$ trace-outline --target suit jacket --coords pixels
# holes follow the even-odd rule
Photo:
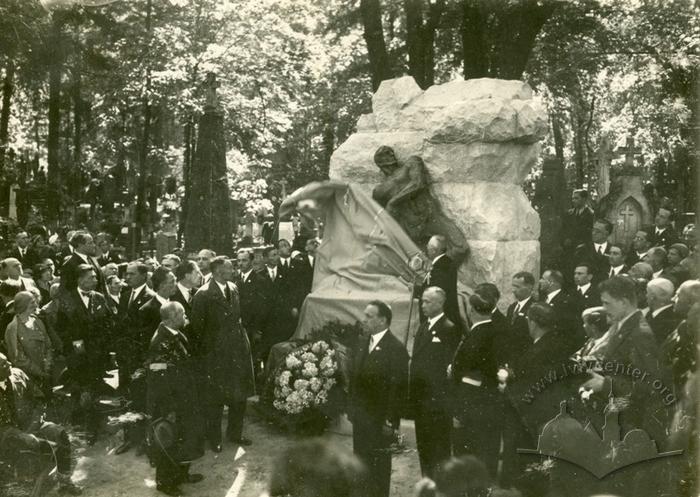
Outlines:
[[[602,373],[611,385],[614,397],[628,396],[630,404],[620,415],[620,424],[624,433],[634,428],[643,428],[662,450],[666,439],[666,427],[668,415],[668,407],[663,403],[664,396],[652,387],[654,381],[658,380],[671,389],[670,381],[662,364],[660,351],[653,334],[641,311],[637,310],[618,328],[613,328],[604,339],[591,350],[590,354],[603,363],[622,364],[627,370],[637,368],[647,376],[638,377],[628,374],[621,374],[615,371]],[[610,391],[607,383],[599,397],[602,402],[606,402]]]
[[[193,345],[204,364],[208,384],[211,388],[213,394],[224,400],[231,401],[242,401],[255,394],[253,367],[249,340],[241,325],[238,289],[231,283],[227,283],[232,298],[228,301],[215,280],[212,279],[197,291],[192,300],[191,325],[194,341]]]
[[[146,349],[158,328],[161,321],[160,312],[162,304],[155,294],[144,304],[140,307],[138,313],[139,341]]]
[[[181,304],[185,310],[186,316],[189,316],[191,312],[191,301],[188,301],[178,287],[176,287],[175,293],[170,297],[170,301],[177,302]],[[194,288],[190,290],[191,299],[193,297],[196,290]],[[184,334],[187,336],[187,333]]]
[[[635,264],[641,261],[641,258],[634,249],[635,248],[630,248],[625,258],[625,266],[629,269],[630,268]]]
[[[303,254],[299,259],[296,267],[297,269],[297,275],[299,286],[299,294],[298,296],[299,306],[302,306],[304,300],[309,293],[311,293],[313,280],[314,270],[316,258],[314,256],[314,262],[313,266],[310,262],[307,254]]]
[[[529,347],[531,343],[526,316],[529,309],[534,301],[534,297],[530,297],[524,306],[515,314],[516,301],[508,307],[504,322],[493,321],[493,325],[495,329],[496,341],[496,356],[499,365],[511,364],[513,359],[517,357]]]
[[[155,292],[146,285],[135,298],[133,302],[129,303],[130,297],[131,299],[132,288],[127,287],[123,288],[120,294],[120,298],[117,315],[123,320],[129,321],[128,325],[136,325],[138,322],[138,313],[141,307],[155,295]]]
[[[594,243],[592,241],[585,244],[582,244],[577,247],[574,256],[574,263],[588,262],[592,265],[593,279],[593,283],[596,284],[606,279],[610,268],[608,257],[611,245],[609,241],[607,244],[604,253],[601,254],[596,251]]]
[[[562,289],[558,294],[549,301],[549,305],[553,308],[556,316],[556,323],[557,327],[556,332],[560,334],[562,339],[568,343],[570,354],[580,349],[586,341],[586,336],[582,327],[582,321],[575,300],[567,293]]]
[[[628,264],[623,264],[622,268],[616,273],[615,272],[615,276],[617,276],[625,274],[629,271],[630,266],[626,265]],[[605,279],[609,279],[611,276],[612,267],[609,266],[608,271],[605,276]]]
[[[481,383],[482,388],[494,389],[497,385],[497,379],[498,363],[496,349],[497,335],[498,331],[491,320],[473,325],[471,330],[466,333],[459,344],[452,360],[452,375],[454,383],[461,386],[464,376]]]
[[[61,284],[62,289],[71,291],[70,290],[77,288],[78,280],[78,266],[87,263],[78,255],[74,253],[60,268]],[[95,258],[88,256],[88,262],[95,270],[98,282],[96,290],[104,295],[107,292],[105,280],[100,267]]]
[[[203,455],[203,447],[204,433],[202,420],[201,397],[198,393],[201,389],[194,365],[189,341],[182,332],[174,334],[160,322],[149,345],[147,359],[148,366],[147,383],[147,410],[153,419],[167,416],[171,411],[176,414],[177,449],[171,452],[178,455],[177,459],[190,461]]]
[[[575,311],[579,317],[586,308],[601,306],[600,296],[596,288],[596,284],[592,283],[591,284],[584,294],[580,294],[577,288],[573,291],[572,295],[575,306]]]
[[[113,263],[118,264],[122,263],[123,261],[122,257],[117,252],[111,251],[109,253],[100,255],[96,259],[100,267],[102,267],[109,263]]]
[[[650,235],[650,241],[652,242],[652,246],[663,246],[667,251],[671,245],[678,242],[679,238],[673,227],[669,226],[661,233],[657,235],[655,226]]]
[[[264,324],[268,316],[269,310],[270,288],[271,284],[268,276],[263,273],[259,273],[252,270],[244,281],[242,273],[235,280],[235,284],[238,290],[240,301],[240,310],[242,323],[248,333],[260,331],[264,328]]]
[[[417,408],[424,407],[426,411],[435,410],[443,413],[449,408],[447,401],[449,397],[449,382],[447,378],[447,369],[453,357],[461,338],[459,330],[444,314],[430,330],[428,320],[421,324],[415,337],[410,365],[409,396],[411,410],[415,413]]]
[[[354,423],[358,422],[376,424],[382,424],[388,421],[397,430],[406,405],[408,377],[408,354],[404,346],[389,330],[378,343],[371,353],[368,352],[370,336],[362,336],[358,342],[358,347],[355,353],[350,384],[350,393],[351,419]]]
[[[457,293],[457,269],[454,265],[452,260],[449,256],[445,254],[436,261],[432,266],[426,280],[422,285],[418,287],[418,293],[417,297],[421,297],[422,293],[427,287],[436,286],[444,290],[446,294],[446,300],[444,308],[444,312],[452,322],[459,327],[460,317]]]
[[[672,306],[671,306],[658,313],[656,317],[653,317],[651,311],[647,312],[646,319],[655,337],[658,344],[661,345],[666,339],[677,327],[681,321],[681,318],[676,315]]]
[[[507,397],[519,413],[524,424],[532,436],[536,440],[542,426],[555,416],[560,411],[560,402],[568,396],[571,389],[571,383],[564,373],[566,366],[570,364],[569,355],[570,344],[561,334],[554,331],[547,333],[529,347],[513,364],[513,375],[508,378],[508,384],[506,390]],[[546,388],[538,387],[547,379],[557,380],[547,384]],[[578,388],[577,384],[574,391]]]
[[[594,221],[594,211],[588,206],[586,206],[579,212],[572,208],[567,211],[564,217],[562,238],[564,242],[564,249],[574,248],[581,244],[584,244],[591,241],[591,232]]]
[[[35,264],[41,262],[40,255],[34,248],[28,247],[25,252],[24,256],[20,255],[19,247],[15,246],[10,250],[7,256],[9,258],[14,258],[20,261],[23,267],[26,268],[32,269]]]
[[[114,327],[114,317],[104,297],[101,293],[94,291],[89,292],[89,305],[85,306],[76,288],[62,293],[42,309],[41,316],[45,323],[58,337],[63,345],[63,353],[66,358],[70,376],[73,380],[82,383],[88,383],[92,381],[99,380],[106,367],[109,352],[113,349],[115,336]],[[78,346],[78,342],[82,342],[82,347]]]

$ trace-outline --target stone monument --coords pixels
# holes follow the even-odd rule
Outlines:
[[[597,214],[609,220],[613,225],[612,242],[622,245],[624,249],[631,245],[633,237],[640,228],[653,224],[653,216],[649,201],[644,193],[641,171],[635,167],[634,158],[636,151],[633,135],[628,135],[626,147],[620,150],[625,153],[625,162],[613,177],[608,195],[602,198],[599,204]]]
[[[415,155],[421,159],[430,177],[429,187],[434,197],[438,199],[444,213],[461,231],[468,244],[470,254],[460,267],[459,280],[469,287],[486,281],[495,283],[507,297],[512,275],[521,269],[539,274],[539,250],[540,220],[520,186],[539,156],[539,142],[548,130],[547,113],[534,98],[531,88],[523,82],[488,79],[457,80],[421,90],[411,76],[384,81],[373,97],[373,113],[359,117],[356,132],[333,153],[329,174],[332,179],[360,185],[369,195],[385,178],[374,162],[374,153],[382,146],[392,147],[400,163]]]

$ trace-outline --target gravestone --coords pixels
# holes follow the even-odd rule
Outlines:
[[[469,288],[481,282],[493,282],[508,296],[512,274],[522,270],[539,274],[540,220],[520,186],[539,156],[539,142],[548,130],[547,114],[526,83],[485,78],[453,81],[421,90],[411,76],[382,81],[372,100],[373,113],[359,117],[356,132],[333,153],[329,174],[330,178],[358,185],[369,195],[384,178],[373,159],[375,151],[382,145],[392,147],[400,163],[412,156],[420,157],[429,173],[429,189],[439,201],[446,216],[456,224],[467,241],[470,254],[460,267],[459,280]]]
[[[626,249],[630,246],[636,232],[644,226],[652,224],[653,218],[651,207],[647,198],[644,194],[641,172],[635,167],[634,158],[639,151],[634,144],[634,139],[631,135],[627,137],[627,145],[623,148],[618,148],[618,152],[625,152],[625,163],[611,182],[610,191],[599,203],[598,214],[609,220],[613,225],[612,241]]]

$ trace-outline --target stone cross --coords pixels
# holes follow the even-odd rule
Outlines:
[[[624,209],[618,212],[620,217],[618,222],[623,225],[623,230],[628,232],[629,221],[635,216],[635,212],[631,209],[629,205],[625,205]]]

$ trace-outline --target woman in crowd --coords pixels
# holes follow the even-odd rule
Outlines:
[[[34,267],[33,275],[35,283],[41,295],[41,304],[45,305],[51,300],[50,293],[51,284],[53,283],[54,276],[52,267],[45,264],[39,264]]]
[[[51,383],[51,373],[53,361],[53,351],[50,338],[42,321],[36,317],[35,312],[37,308],[36,298],[31,292],[23,291],[16,294],[14,300],[14,318],[7,327],[5,334],[5,343],[7,347],[9,360],[17,367],[24,371],[36,387],[34,392],[38,397],[50,393]]]

